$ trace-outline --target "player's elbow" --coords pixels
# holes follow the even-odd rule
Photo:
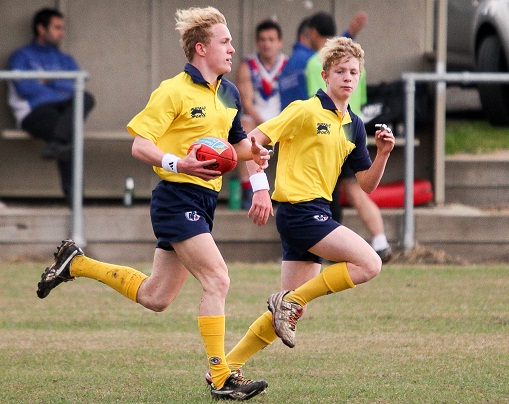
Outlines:
[[[131,148],[131,153],[134,158],[139,159],[143,156],[142,150],[143,150],[142,144],[141,143],[143,142],[138,141],[138,138],[140,138],[140,136],[136,136]]]
[[[377,187],[379,182],[373,183],[373,181],[370,181],[364,176],[360,178],[362,179],[358,179],[359,184],[362,190],[368,194],[369,194],[374,191]]]
[[[368,194],[372,193],[376,188],[377,186],[375,185],[373,186],[366,186],[360,188],[364,189],[362,190]]]

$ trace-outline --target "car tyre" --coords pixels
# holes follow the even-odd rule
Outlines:
[[[481,103],[490,123],[497,126],[509,126],[509,84],[488,84],[480,83],[478,86]],[[480,72],[509,72],[506,56],[505,57],[500,40],[496,35],[491,35],[483,39],[478,51],[477,64],[477,70]]]

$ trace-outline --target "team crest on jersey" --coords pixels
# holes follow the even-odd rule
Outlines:
[[[330,130],[331,124],[329,123],[317,123],[317,134],[330,134]]]
[[[197,221],[200,219],[200,215],[195,211],[188,211],[190,212],[185,212],[185,216],[187,220],[192,221]]]
[[[205,112],[206,110],[206,106],[202,106],[200,107],[195,107],[191,108],[191,118],[203,118],[206,116]]]
[[[327,221],[329,217],[327,216],[329,215],[319,214],[318,215],[314,215],[313,218],[317,221],[322,222]]]

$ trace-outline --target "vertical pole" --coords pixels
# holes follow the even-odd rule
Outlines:
[[[445,201],[445,126],[446,104],[446,81],[438,81],[436,85],[435,114],[435,150],[434,155],[435,159],[435,174],[434,178],[435,188],[435,203],[438,205],[444,205]],[[446,59],[447,37],[447,0],[438,0],[438,18],[437,41],[437,51],[436,73],[440,76],[446,74]]]
[[[407,76],[405,88],[406,98],[406,110],[405,117],[406,121],[405,126],[406,131],[405,154],[405,174],[404,172],[405,186],[404,211],[402,238],[402,244],[405,251],[413,249],[415,242],[414,238],[415,234],[414,215],[414,155],[415,125],[414,107],[415,99],[415,78]]]
[[[74,106],[74,120],[73,129],[74,127],[73,140],[74,144],[73,151],[73,167],[72,222],[71,227],[72,238],[78,246],[82,247],[86,246],[86,241],[84,235],[83,200],[83,165],[84,138],[83,134],[84,120],[84,103],[85,81],[85,74],[80,74],[75,81]]]

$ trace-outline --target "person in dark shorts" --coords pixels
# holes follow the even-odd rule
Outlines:
[[[225,357],[225,301],[230,282],[227,266],[211,234],[215,210],[222,181],[221,172],[207,168],[214,160],[200,161],[195,157],[200,145],[194,146],[188,155],[188,150],[200,137],[213,136],[227,140],[232,143],[240,160],[254,160],[254,189],[268,189],[268,182],[263,172],[255,173],[268,166],[269,152],[252,137],[248,140],[240,122],[240,97],[237,88],[222,76],[231,70],[233,52],[232,39],[223,14],[213,7],[178,10],[176,14],[177,27],[188,62],[183,72],[163,82],[152,94],[145,108],[128,123],[127,129],[134,138],[132,152],[134,157],[152,166],[161,179],[153,191],[150,210],[153,228],[157,241],[151,274],[147,275],[133,268],[100,262],[87,257],[72,240],[65,240],[55,255],[55,262],[45,270],[38,285],[37,295],[43,299],[59,284],[81,276],[96,279],[111,287],[126,297],[155,312],[164,311],[178,295],[190,273],[201,283],[202,291],[198,312],[198,328],[204,344],[209,366],[211,397],[219,399],[247,400],[264,391],[268,382],[248,380],[237,370],[231,371]],[[256,204],[248,213],[257,225],[260,215],[270,214],[270,209],[259,212]]]
[[[371,160],[366,145],[366,133],[363,122],[348,106],[350,96],[357,86],[364,62],[364,53],[359,45],[345,37],[336,37],[328,40],[321,52],[326,90],[320,90],[309,100],[292,102],[280,115],[260,125],[248,135],[254,135],[264,144],[280,143],[273,199],[278,202],[276,221],[283,248],[281,271],[282,291],[272,294],[268,300],[268,310],[253,322],[246,334],[226,356],[230,367],[240,369],[256,353],[279,338],[289,347],[295,346],[296,324],[304,312],[307,304],[316,298],[336,293],[369,281],[380,272],[382,265],[380,257],[364,239],[332,218],[330,207],[332,193],[344,164],[350,165],[363,191],[372,192],[378,185],[395,142],[391,129],[385,126],[375,133],[377,152],[375,159]],[[260,190],[253,195],[268,205],[272,203],[268,191]],[[321,270],[323,258],[334,263]]]

